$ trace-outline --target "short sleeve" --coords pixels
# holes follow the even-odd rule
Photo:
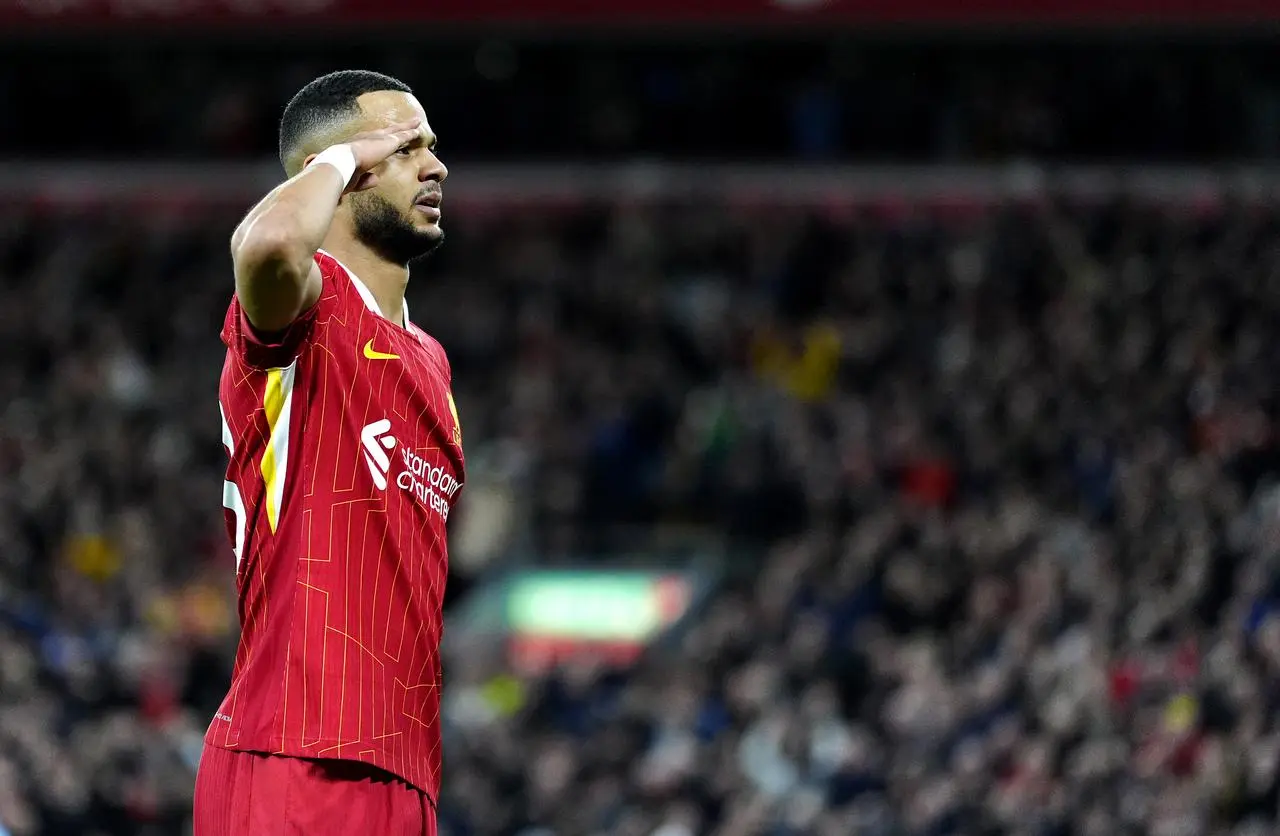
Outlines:
[[[263,333],[253,327],[237,298],[233,295],[225,317],[221,336],[228,349],[245,361],[248,365],[258,368],[274,368],[288,366],[299,354],[313,333],[319,301],[300,316],[286,329],[273,333]]]

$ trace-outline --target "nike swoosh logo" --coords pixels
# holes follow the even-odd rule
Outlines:
[[[393,360],[400,359],[398,355],[389,353],[380,352],[373,349],[373,340],[371,339],[363,346],[363,353],[366,358],[372,360]]]

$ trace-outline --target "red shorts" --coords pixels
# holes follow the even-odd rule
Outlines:
[[[388,772],[362,762],[334,760],[311,760],[238,751],[205,745],[199,766],[194,795],[194,836],[349,836],[354,832],[396,836],[437,836],[435,810],[426,795]]]

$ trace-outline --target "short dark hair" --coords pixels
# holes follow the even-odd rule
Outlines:
[[[279,157],[282,165],[288,170],[290,159],[318,130],[331,125],[334,120],[355,115],[358,110],[357,98],[367,93],[390,90],[413,93],[408,85],[388,75],[366,70],[343,70],[330,73],[311,81],[295,94],[284,110],[279,127]]]

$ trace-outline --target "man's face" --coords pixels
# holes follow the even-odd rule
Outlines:
[[[444,240],[441,224],[441,185],[449,173],[435,154],[436,137],[427,120],[422,107],[413,95],[396,91],[380,91],[362,95],[358,100],[362,112],[351,133],[362,133],[418,118],[421,122],[419,137],[395,152],[368,173],[375,179],[372,187],[348,195],[343,201],[349,201],[356,238],[389,261],[402,264],[431,252]]]

